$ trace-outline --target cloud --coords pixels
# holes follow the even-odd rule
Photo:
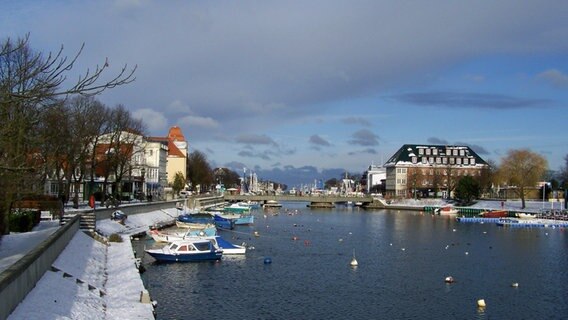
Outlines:
[[[164,114],[153,109],[143,108],[132,111],[132,117],[143,120],[144,124],[148,127],[149,132],[166,132],[168,128],[168,121]],[[152,119],[152,121],[147,121],[147,119]]]
[[[315,134],[309,137],[309,143],[316,146],[320,146],[327,147],[332,145],[327,141],[327,140],[316,134]]]
[[[462,142],[455,142],[455,145],[466,146],[468,146],[479,155],[488,155],[491,153],[488,151],[483,147],[479,145]]]
[[[263,134],[244,134],[237,136],[235,140],[237,143],[255,145],[270,145],[277,146],[278,144],[271,138]]]
[[[540,73],[537,75],[537,79],[544,81],[556,87],[563,88],[568,88],[568,75],[556,69],[550,69]]]
[[[376,149],[372,148],[367,148],[367,149],[356,151],[349,152],[348,155],[353,156],[364,154],[368,154],[375,155],[378,153]]]
[[[197,127],[197,129],[216,129],[221,125],[217,121],[212,118],[208,117],[190,116],[186,116],[179,119],[178,125],[181,126],[191,128],[195,132]]]
[[[348,124],[360,125],[365,127],[369,127],[372,125],[370,121],[366,118],[358,117],[346,117],[348,118],[343,118],[342,121],[343,123]]]
[[[365,129],[362,129],[352,134],[352,139],[348,141],[353,144],[364,146],[374,146],[379,145],[379,137],[369,130]]]
[[[431,137],[427,139],[427,141],[429,144],[442,145],[447,145],[449,144],[448,141],[440,138],[435,137]]]
[[[405,103],[423,106],[433,106],[457,108],[472,108],[495,109],[509,109],[530,108],[547,106],[551,104],[551,100],[547,99],[530,99],[514,97],[506,95],[498,94],[470,93],[450,92],[426,92],[422,93],[409,93],[391,97],[396,100]]]

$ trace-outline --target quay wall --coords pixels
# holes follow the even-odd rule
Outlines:
[[[52,234],[35,248],[29,252],[15,263],[0,273],[0,319],[6,319],[15,309],[18,305],[35,286],[47,270],[49,270],[54,262],[65,248],[79,229],[79,225],[80,217],[77,215],[71,220]]]

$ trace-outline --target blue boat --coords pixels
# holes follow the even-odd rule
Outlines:
[[[241,215],[239,218],[235,219],[235,225],[250,225],[254,224],[254,217],[252,214],[248,214],[246,215]]]
[[[198,238],[196,239],[188,239],[175,241],[161,248],[155,249],[146,249],[145,252],[152,256],[152,257],[158,261],[167,262],[187,262],[210,261],[219,260],[222,258],[223,250],[216,245],[215,242],[207,239]]]
[[[213,216],[214,222],[215,224],[218,228],[231,230],[234,229],[235,223],[235,219],[230,219],[216,214]]]

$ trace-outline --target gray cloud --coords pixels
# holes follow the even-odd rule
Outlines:
[[[391,97],[398,101],[411,104],[425,106],[434,106],[458,108],[474,108],[497,109],[507,109],[528,108],[548,106],[553,102],[548,99],[529,99],[521,98],[498,94],[469,93],[449,92],[426,92],[422,93],[409,93]]]
[[[346,124],[360,125],[362,126],[369,127],[372,125],[370,121],[366,118],[358,117],[348,117],[343,119],[342,118],[342,122]]]
[[[427,142],[431,144],[441,145],[445,145],[449,144],[448,141],[440,138],[435,137],[431,137],[427,139]]]
[[[356,151],[349,152],[348,155],[352,156],[364,154],[369,154],[374,155],[378,154],[377,150],[373,148],[367,148],[367,149]]]
[[[479,145],[462,142],[455,142],[455,145],[468,146],[479,155],[488,155],[491,153],[488,151],[483,147]]]
[[[316,134],[315,134],[309,137],[309,143],[316,146],[320,146],[327,147],[332,145],[327,141],[327,140]]]
[[[562,88],[568,88],[568,75],[556,69],[550,69],[540,73],[537,75],[537,79],[544,81],[554,86]]]
[[[263,134],[262,135],[256,134],[244,134],[236,137],[235,140],[238,143],[253,145],[270,145],[277,146],[277,144],[274,140],[267,136]]]
[[[362,130],[357,131],[352,134],[352,139],[348,141],[353,144],[364,146],[374,146],[379,145],[379,137],[376,135],[371,131],[366,129],[362,129]]]

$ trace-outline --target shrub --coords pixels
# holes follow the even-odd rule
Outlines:
[[[122,237],[119,235],[115,233],[116,234],[111,234],[108,239],[110,243],[111,242],[122,242]]]
[[[36,220],[39,220],[39,215],[38,217],[39,212],[30,210],[15,210],[10,213],[9,219],[10,221],[10,230],[16,232],[30,232],[33,228],[39,221],[36,222]]]

